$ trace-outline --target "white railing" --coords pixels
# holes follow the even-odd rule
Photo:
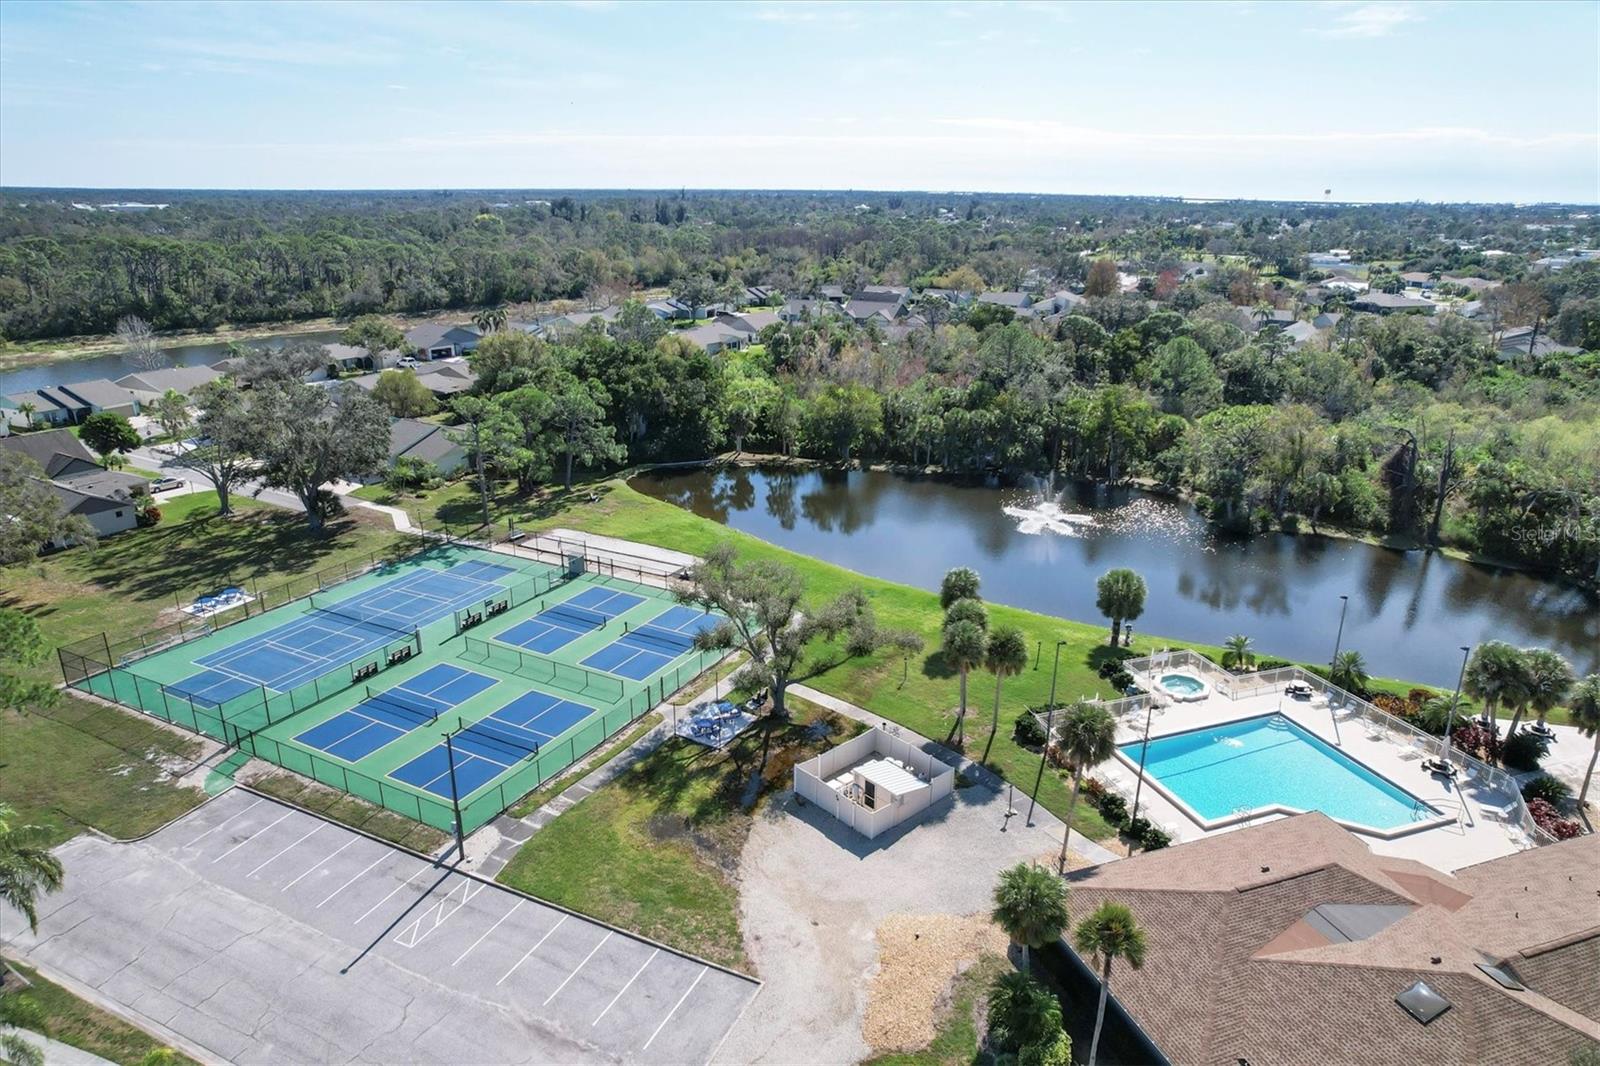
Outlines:
[[[1443,753],[1443,739],[1422,730],[1297,665],[1263,672],[1234,675],[1189,649],[1178,649],[1125,663],[1130,672],[1151,677],[1159,670],[1183,670],[1197,674],[1213,686],[1213,691],[1234,701],[1278,690],[1291,681],[1303,682],[1327,697],[1330,712],[1341,722],[1357,717],[1376,726],[1387,739],[1408,742],[1421,750]],[[1538,844],[1552,843],[1556,839],[1535,823],[1512,775],[1460,750],[1452,750],[1452,761],[1460,763],[1466,775],[1483,787],[1500,791],[1511,797],[1506,819]]]

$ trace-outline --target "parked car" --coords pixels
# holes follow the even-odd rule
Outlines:
[[[186,484],[183,480],[175,477],[166,476],[155,479],[151,482],[149,488],[152,494],[181,488]]]

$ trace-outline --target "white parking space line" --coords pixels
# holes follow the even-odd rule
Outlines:
[[[640,1050],[641,1052],[646,1051],[654,1040],[674,1015],[708,971],[709,967],[703,967],[695,979],[662,1021]]]
[[[386,859],[390,858],[391,854],[386,852],[373,861],[370,865],[354,875],[337,889],[336,889],[316,905],[319,909]]]
[[[263,800],[257,799],[247,807],[235,813],[187,843],[183,847],[193,847],[206,837],[219,830],[261,804]]]
[[[496,982],[496,986],[502,984],[528,958],[534,954],[538,949],[567,919],[568,915],[563,915],[559,921],[548,931]]]
[[[279,892],[286,891],[314,871],[355,843],[361,838],[353,837],[329,855],[320,860],[281,888]]]
[[[618,992],[591,1024],[591,1027],[596,1026],[637,979],[659,953],[661,949],[656,948],[636,972]]]
[[[602,939],[557,988],[544,1000],[544,1005],[548,1005],[566,986],[611,937],[612,933],[608,931]]]
[[[359,924],[370,916],[396,894],[408,886],[421,874],[431,868],[427,866],[421,866],[409,877],[405,881],[398,885],[359,917],[353,924]]]
[[[322,828],[325,823],[318,822],[312,829],[289,845],[261,863],[255,868],[251,870],[247,876],[253,876],[268,865],[308,839]]]
[[[520,908],[524,900],[518,898],[511,909],[492,925],[482,934],[451,963],[452,967],[458,964],[486,938],[491,934],[505,921]]]
[[[286,819],[294,812],[288,809],[277,819],[248,836],[232,847],[212,860],[213,864],[222,860],[249,843],[262,833],[274,827]]]

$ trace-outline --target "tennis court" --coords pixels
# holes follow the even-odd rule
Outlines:
[[[642,596],[592,586],[570,599],[543,609],[536,615],[496,635],[496,640],[542,654],[558,650],[589,633],[602,628],[610,621],[643,602]]]
[[[368,698],[352,708],[293,737],[296,742],[322,751],[351,763],[356,763],[421,726],[433,724],[439,716],[499,683],[497,679],[447,664],[439,664],[386,691],[367,690]]]
[[[584,659],[583,665],[634,680],[641,680],[664,670],[675,660],[693,649],[696,635],[717,625],[721,617],[679,604],[635,628],[627,628],[615,641]]]
[[[595,713],[595,708],[536,691],[529,691],[452,735],[455,795],[464,798],[518,763],[536,756],[542,747]],[[452,798],[451,750],[441,743],[387,775],[393,779],[447,799]]]
[[[500,580],[519,574],[518,568],[472,559],[443,570],[423,568],[341,600],[326,593],[311,596],[306,614],[194,661],[202,671],[166,685],[168,691],[188,698],[198,705],[213,707],[262,687],[285,693],[343,663],[380,649],[430,623],[503,590]]]

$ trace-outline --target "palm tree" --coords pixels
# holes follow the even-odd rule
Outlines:
[[[1003,678],[1020,673],[1027,666],[1026,638],[1020,629],[1014,626],[997,626],[990,634],[986,654],[986,666],[995,676],[996,684],[990,736],[991,740],[998,730],[998,716]]]
[[[1351,649],[1339,653],[1332,665],[1330,672],[1330,679],[1333,684],[1351,693],[1359,695],[1365,691],[1369,677],[1362,654],[1358,651]]]
[[[1571,665],[1559,654],[1544,648],[1531,648],[1523,650],[1523,659],[1528,681],[1525,700],[1519,703],[1508,731],[1508,737],[1515,732],[1526,709],[1529,705],[1536,711],[1539,730],[1544,732],[1548,712],[1565,700],[1576,680]]]
[[[508,312],[502,304],[492,307],[482,309],[473,316],[473,322],[481,332],[488,334],[504,329],[508,321]]]
[[[969,671],[983,663],[987,649],[987,637],[984,629],[971,620],[956,620],[944,628],[941,651],[945,664],[958,672],[960,680],[960,703],[955,729],[957,749],[964,745],[964,722],[967,705],[967,684]]]
[[[187,398],[176,390],[168,388],[154,404],[155,418],[167,437],[176,437],[189,421],[189,411]]]
[[[24,416],[27,426],[30,430],[34,428],[33,416],[37,411],[37,407],[33,402],[24,400],[17,405],[18,412]]]
[[[1019,863],[1000,874],[993,893],[994,904],[993,919],[1023,951],[1024,972],[1031,970],[1031,950],[1057,940],[1068,924],[1067,889],[1063,881],[1043,867],[1028,863]]]
[[[1225,651],[1222,657],[1222,665],[1229,670],[1253,667],[1256,658],[1252,649],[1252,639],[1244,634],[1236,634],[1229,637],[1224,644]]]
[[[1463,682],[1463,689],[1470,696],[1483,702],[1485,720],[1492,723],[1496,722],[1499,705],[1503,702],[1517,703],[1528,686],[1529,679],[1522,651],[1503,641],[1488,641],[1478,645],[1474,650],[1468,663]]]
[[[8,822],[15,812],[10,806],[0,803],[0,900],[19,912],[27,919],[31,931],[37,932],[36,900],[41,892],[54,892],[62,887],[64,873],[61,862],[46,847],[47,831],[41,827],[28,825],[12,828]]]
[[[980,578],[976,571],[967,567],[957,567],[949,570],[942,579],[940,593],[940,605],[942,610],[947,610],[956,602],[963,599],[980,600],[979,588]]]
[[[1583,735],[1594,737],[1594,749],[1583,780],[1577,802],[1580,813],[1584,808],[1590,781],[1595,771],[1596,763],[1600,758],[1600,674],[1590,674],[1575,686],[1568,704],[1568,709],[1573,723]]]
[[[1101,613],[1111,620],[1111,632],[1110,645],[1115,648],[1118,644],[1123,623],[1138,618],[1143,612],[1147,589],[1144,579],[1133,570],[1125,568],[1109,570],[1097,582],[1097,607]]]
[[[1115,749],[1116,719],[1104,706],[1088,701],[1081,701],[1063,714],[1056,741],[1058,749],[1072,764],[1074,777],[1058,867],[1064,873],[1072,821],[1084,774],[1087,770],[1111,757]]]
[[[1091,915],[1078,925],[1074,940],[1075,946],[1080,955],[1098,955],[1101,963],[1101,984],[1096,1021],[1088,1060],[1089,1066],[1095,1066],[1108,996],[1113,961],[1124,959],[1135,969],[1141,968],[1146,953],[1146,939],[1131,910],[1124,904],[1108,900],[1101,903]]]

